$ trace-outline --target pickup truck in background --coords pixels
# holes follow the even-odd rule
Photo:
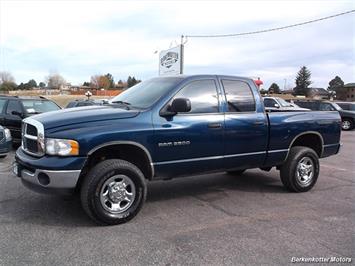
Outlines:
[[[112,99],[110,105],[73,108],[34,116],[24,119],[22,129],[22,146],[17,150],[13,170],[25,186],[36,191],[47,193],[80,193],[81,203],[88,216],[99,224],[109,225],[127,222],[135,216],[143,206],[147,192],[147,181],[172,178],[200,173],[226,171],[230,174],[239,175],[248,169],[259,168],[267,171],[274,167],[280,170],[281,183],[291,192],[306,192],[315,185],[319,174],[319,158],[338,154],[340,146],[341,120],[338,112],[312,112],[306,111],[265,113],[263,101],[253,80],[241,77],[212,75],[195,75],[154,78],[135,85]]]

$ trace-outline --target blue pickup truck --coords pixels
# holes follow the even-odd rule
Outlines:
[[[98,224],[112,225],[126,222],[133,218],[141,209],[147,195],[147,181],[172,178],[200,173],[226,171],[231,174],[240,175],[247,169],[260,168],[267,171],[274,167],[280,170],[281,181],[288,191],[299,192],[306,192],[314,186],[319,174],[319,158],[338,154],[340,146],[341,120],[338,112],[285,112],[265,113],[263,102],[253,81],[247,78],[215,75],[195,75],[191,76],[162,77],[150,79],[130,88],[111,100],[110,105],[74,108],[37,115],[24,119],[22,129],[22,146],[17,150],[13,170],[25,186],[38,192],[67,194],[79,192],[84,211]]]

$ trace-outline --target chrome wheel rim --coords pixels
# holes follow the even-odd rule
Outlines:
[[[350,121],[345,121],[347,120],[343,121],[342,122],[342,128],[346,130],[349,129],[350,129]]]
[[[134,201],[136,194],[136,189],[134,184],[132,180],[128,176],[124,175],[115,175],[106,180],[101,189],[100,194],[100,201],[103,208],[107,211],[114,214],[126,212],[125,211],[130,208]]]
[[[298,163],[297,165],[296,174],[297,183],[301,186],[304,187],[308,186],[312,181],[314,174],[314,165],[313,160],[309,157],[303,157]]]

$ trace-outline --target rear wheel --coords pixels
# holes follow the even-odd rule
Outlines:
[[[347,118],[343,118],[345,119],[342,119],[342,123],[341,125],[342,129],[346,131],[349,130],[353,129],[354,127],[354,123],[351,119]]]
[[[114,159],[104,161],[98,164],[89,172],[84,181],[81,188],[81,199],[82,205],[87,214],[98,224],[107,225],[113,225],[127,222],[133,218],[140,210],[145,200],[147,191],[145,178],[141,171],[135,165],[123,160]]]
[[[295,192],[305,192],[310,190],[315,184],[318,178],[319,174],[319,161],[317,153],[313,150],[309,148],[305,147],[292,147],[286,161],[280,168],[280,174],[281,180],[284,186],[289,190]]]

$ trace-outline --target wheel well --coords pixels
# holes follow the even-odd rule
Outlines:
[[[305,134],[298,137],[294,140],[290,148],[293,147],[298,146],[302,146],[307,147],[312,149],[317,153],[319,157],[321,157],[323,149],[323,143],[321,137],[316,134],[310,133],[309,134]]]
[[[87,172],[98,163],[107,159],[121,159],[129,162],[133,164],[139,168],[142,172],[144,174],[145,178],[151,180],[153,176],[153,170],[151,166],[151,162],[148,156],[149,156],[143,149],[135,145],[131,144],[118,144],[116,145],[105,146],[101,148],[90,154],[86,163],[82,171],[80,178],[78,182],[78,187],[80,187],[81,182],[84,176],[86,176]]]
[[[354,122],[355,119],[351,117],[342,117],[342,121],[345,119],[349,120],[353,122]]]

